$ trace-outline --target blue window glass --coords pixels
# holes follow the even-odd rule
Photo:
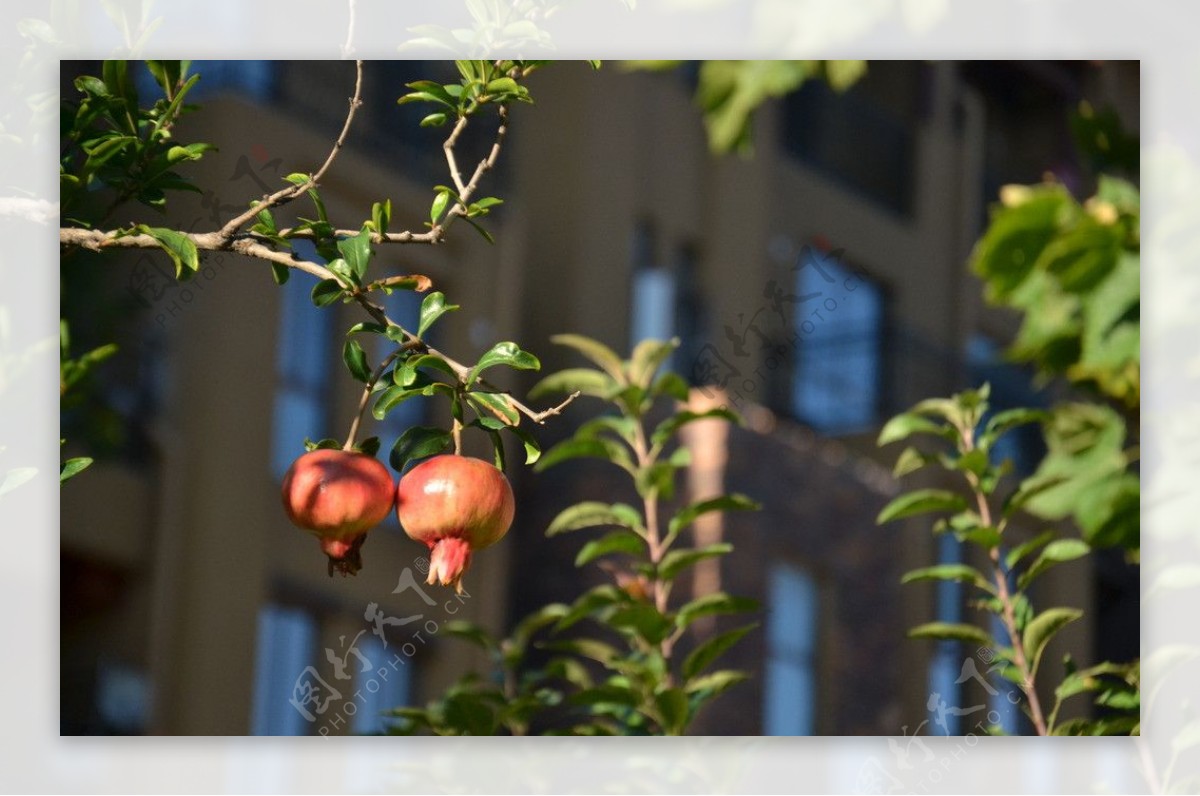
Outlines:
[[[815,726],[816,700],[815,652],[818,627],[818,598],[815,583],[805,571],[793,565],[777,564],[771,568],[769,583],[769,608],[767,638],[769,646],[765,677],[764,733],[768,735],[813,735]]]
[[[280,480],[297,456],[303,453],[303,441],[306,437],[316,441],[327,435],[326,391],[331,360],[329,356],[333,316],[329,308],[315,308],[310,299],[312,281],[295,274],[281,289],[276,390],[271,454],[272,472]],[[297,242],[297,249],[303,249],[302,242]],[[303,251],[301,256],[316,256]]]
[[[884,318],[884,297],[880,287],[840,263],[835,255],[822,253],[806,245],[795,263],[795,294],[786,298],[794,305],[793,318],[795,361],[792,388],[792,412],[798,419],[827,434],[840,434],[866,430],[877,422],[882,386],[882,342]]]

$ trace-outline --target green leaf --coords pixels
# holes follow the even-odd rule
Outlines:
[[[506,465],[505,452],[502,439],[498,431],[489,429],[487,433],[493,446],[494,464],[496,468],[502,472],[506,470]],[[458,406],[457,401],[452,406]]]
[[[488,82],[485,91],[490,94],[499,93],[510,93],[517,92],[520,88],[516,81],[509,77],[501,77]]]
[[[941,622],[933,622],[920,625],[909,630],[907,635],[911,638],[926,638],[940,640],[962,641],[983,647],[994,647],[995,643],[990,634],[979,628],[972,625]]]
[[[669,358],[680,342],[678,338],[673,338],[668,341],[649,339],[640,341],[634,348],[628,366],[628,378],[630,383],[649,390],[653,378],[659,367]]]
[[[937,435],[944,438],[948,436],[953,440],[954,430],[943,424],[932,421],[926,417],[918,414],[904,413],[891,418],[882,428],[876,442],[877,446],[882,446],[905,439],[914,434],[920,433]]]
[[[376,457],[380,448],[381,444],[378,437],[370,437],[360,441],[354,446],[354,450],[365,454],[372,457]]]
[[[1015,408],[996,413],[988,422],[980,439],[981,445],[986,441],[988,447],[1008,431],[1021,425],[1044,422],[1050,415],[1044,410],[1028,408]]]
[[[686,628],[695,620],[704,616],[719,614],[741,613],[757,610],[759,606],[758,602],[752,599],[732,596],[723,592],[715,592],[698,598],[689,602],[680,608],[676,616],[676,625],[680,628]]]
[[[967,509],[966,500],[958,494],[944,490],[922,489],[902,495],[894,499],[881,511],[876,520],[877,524],[881,524],[906,517],[928,512],[941,511],[957,512]]]
[[[318,282],[312,290],[311,299],[314,305],[318,307],[322,307],[337,301],[341,296],[343,292],[343,286],[335,279],[325,279]]]
[[[626,447],[616,440],[594,437],[585,439],[567,439],[557,444],[548,451],[544,452],[535,466],[535,471],[540,472],[564,461],[579,458],[598,458],[615,464],[628,472],[633,473],[635,469]]]
[[[138,225],[137,230],[154,238],[161,248],[168,253],[176,266],[176,278],[181,280],[191,277],[199,268],[199,257],[196,245],[186,234],[171,229],[150,227],[145,225]]]
[[[1024,591],[1034,579],[1047,570],[1058,564],[1068,562],[1086,556],[1091,550],[1090,546],[1084,541],[1077,539],[1061,539],[1052,542],[1044,548],[1038,557],[1026,572],[1021,575],[1017,582],[1017,589]]]
[[[595,706],[606,704],[615,704],[630,708],[637,708],[641,703],[641,696],[633,689],[628,687],[610,684],[603,684],[592,688],[579,691],[570,698],[575,704]]]
[[[893,468],[893,476],[898,478],[916,471],[928,465],[939,461],[939,455],[924,453],[914,447],[910,446],[905,448],[897,458],[896,463]]]
[[[486,210],[498,205],[503,204],[503,200],[495,197],[484,197],[472,203],[472,207],[475,207]]]
[[[690,387],[682,377],[672,372],[665,372],[658,377],[650,391],[652,396],[666,395],[685,403],[689,398]]]
[[[602,556],[617,553],[636,555],[644,553],[646,549],[644,540],[635,533],[629,530],[615,530],[600,538],[589,542],[582,547],[575,560],[575,567],[581,567]]]
[[[398,472],[402,471],[405,465],[410,461],[441,453],[453,448],[453,440],[450,433],[441,428],[421,426],[415,426],[402,433],[394,445],[390,455],[391,466]]]
[[[548,394],[565,394],[577,391],[584,395],[608,399],[617,391],[618,383],[610,376],[600,371],[589,368],[575,368],[560,371],[546,376],[530,389],[528,394],[530,398],[538,398]]]
[[[843,92],[855,84],[867,72],[867,62],[863,60],[828,60],[824,62],[826,79],[832,89],[838,92]]]
[[[582,424],[575,432],[575,438],[581,439],[601,436],[606,431],[616,435],[616,437],[628,443],[632,446],[634,442],[638,423],[637,419],[622,415],[601,415]]]
[[[664,500],[671,500],[674,494],[675,482],[675,468],[670,461],[664,462],[660,461],[645,467],[639,468],[635,471],[635,487],[641,497],[646,498],[653,494]]]
[[[541,453],[541,449],[540,445],[530,432],[517,425],[507,427],[522,443],[526,455],[525,462],[526,465],[533,465],[540,459]]]
[[[747,673],[730,670],[722,670],[692,680],[686,687],[686,692],[703,702],[716,697],[731,687],[748,679]]]
[[[371,377],[371,369],[361,345],[355,339],[350,339],[345,342],[343,353],[343,359],[352,376],[359,381],[365,383],[369,382]]]
[[[423,117],[419,123],[419,127],[435,127],[444,125],[450,118],[448,114],[444,112],[436,112]]]
[[[422,354],[415,356],[411,356],[402,363],[395,371],[394,380],[398,385],[407,386],[417,383],[420,368],[433,368],[439,370],[451,376],[458,377],[451,365],[442,357],[436,354]]]
[[[365,228],[355,235],[337,241],[337,248],[345,261],[354,277],[355,283],[361,284],[367,270],[371,256],[370,239],[370,232]]]
[[[471,226],[487,241],[491,244],[495,244],[494,236],[485,228],[470,217],[464,217],[464,221]]]
[[[168,98],[172,97],[184,70],[184,62],[176,60],[148,60],[144,62],[148,70]]]
[[[427,295],[422,302],[420,310],[420,317],[417,336],[423,338],[426,332],[443,314],[459,309],[459,305],[446,304],[444,293],[436,291]]]
[[[624,594],[613,584],[606,583],[588,590],[578,597],[567,612],[556,622],[553,632],[559,633],[573,626],[584,619],[598,614],[625,600]]]
[[[668,688],[655,694],[655,705],[662,720],[662,729],[666,735],[681,735],[689,720],[689,701],[686,692],[680,688]]]
[[[1048,478],[1044,477],[1032,476],[1021,483],[1006,499],[1002,508],[1002,516],[1009,517],[1031,500],[1033,500],[1043,493],[1056,487],[1066,481],[1066,477],[1057,476]]]
[[[991,591],[992,587],[984,576],[973,567],[963,564],[942,564],[909,571],[902,576],[901,584],[930,580],[942,580],[972,583],[982,589]]]
[[[128,62],[124,60],[105,60],[102,67],[102,77],[110,95],[121,102],[121,113],[113,115],[130,134],[137,135],[138,129],[136,121],[139,105],[135,79],[130,73]]]
[[[423,395],[423,388],[412,388],[396,385],[392,385],[383,390],[372,409],[372,416],[377,420],[383,420],[392,409],[401,403],[411,398]]]
[[[60,473],[60,484],[66,481],[93,464],[93,459],[88,457],[77,457],[68,460],[62,465]],[[36,474],[36,468],[18,468],[8,472],[0,489],[0,494],[3,494]]]
[[[634,602],[619,607],[608,617],[607,624],[618,629],[627,629],[653,645],[657,645],[668,635],[672,628],[672,621],[661,614],[653,605],[643,602]]]
[[[593,339],[578,334],[558,334],[550,338],[553,343],[570,347],[582,354],[622,385],[627,384],[621,359],[612,349]]]
[[[390,199],[386,199],[383,203],[375,202],[372,207],[372,221],[375,232],[381,236],[387,235],[390,224],[391,216],[391,203]]]
[[[514,406],[510,397],[505,394],[477,391],[467,392],[467,399],[474,405],[493,415],[507,426],[516,427],[520,421],[518,410]]]
[[[436,225],[450,203],[451,198],[451,193],[447,190],[442,190],[437,193],[432,203],[430,213],[431,223]]]
[[[1049,609],[1036,616],[1026,625],[1023,636],[1023,644],[1026,657],[1029,662],[1032,676],[1036,676],[1041,657],[1052,637],[1068,624],[1078,619],[1083,615],[1082,611],[1072,608],[1059,607]]]
[[[665,554],[657,568],[659,579],[665,581],[672,581],[680,572],[702,560],[723,555],[733,551],[733,545],[726,543],[716,543],[700,548],[677,550],[673,550]]]
[[[551,523],[546,532],[547,537],[584,528],[602,526],[616,526],[633,530],[640,534],[645,533],[640,513],[631,506],[621,503],[610,504],[592,501],[585,501],[574,505],[562,511]]]
[[[760,623],[754,623],[749,625],[731,630],[717,635],[707,640],[695,648],[684,661],[682,668],[682,673],[685,681],[689,681],[700,673],[736,644],[745,635],[758,627]]]
[[[271,262],[272,276],[277,285],[284,285],[290,277],[290,273],[291,269],[281,263]]]
[[[679,412],[658,424],[651,436],[651,444],[660,445],[666,442],[678,429],[687,424],[703,419],[720,418],[732,423],[740,425],[742,421],[737,413],[725,407],[720,407],[698,412],[688,410]]]
[[[480,358],[470,372],[466,381],[467,388],[471,386],[483,371],[497,365],[503,365],[521,370],[537,370],[541,367],[539,360],[533,355],[523,350],[514,342],[505,341],[496,344]]]
[[[673,515],[668,525],[668,538],[672,539],[702,515],[714,511],[756,511],[761,507],[759,503],[744,495],[738,493],[734,493],[695,502],[682,508]]]

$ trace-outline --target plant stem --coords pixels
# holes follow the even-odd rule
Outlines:
[[[1001,619],[1010,638],[1013,651],[1014,662],[1022,678],[1021,688],[1028,701],[1031,719],[1038,735],[1048,735],[1047,726],[1036,689],[1032,670],[1025,652],[1023,641],[1017,629],[1014,597],[1009,588],[1007,575],[1001,564],[999,545],[994,545],[989,551],[993,577],[1001,607]],[[992,517],[990,507],[977,475],[968,472],[966,476],[974,494],[981,522],[986,527],[992,527]],[[964,453],[975,449],[971,430],[960,429]]]
[[[454,444],[454,451],[455,455],[461,455],[462,451],[462,441],[461,437],[462,425],[461,421],[457,417],[453,418],[452,433]]]
[[[385,370],[396,358],[402,352],[413,346],[405,344],[394,351],[379,364],[364,387],[363,392],[343,446],[343,451],[351,451],[354,447],[364,411],[374,387]]]
[[[649,582],[649,590],[656,609],[662,615],[667,614],[670,585],[659,578],[656,569],[667,551],[660,534],[658,518],[658,493],[656,487],[649,487],[643,497],[643,507],[646,524],[646,539],[650,563],[655,567],[656,573]],[[639,469],[644,470],[654,464],[657,454],[649,449],[641,417],[638,416],[634,429],[634,449]],[[659,643],[659,650],[665,662],[669,664],[673,649],[674,637],[668,636]],[[666,673],[666,682],[669,687],[673,678],[668,665]]]

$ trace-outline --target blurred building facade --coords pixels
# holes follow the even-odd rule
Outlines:
[[[748,418],[744,429],[697,423],[686,441],[694,451],[684,497],[739,490],[763,502],[763,511],[702,522],[695,533],[737,547],[723,565],[697,568],[688,586],[699,593],[716,588],[761,599],[763,625],[728,656],[755,677],[716,702],[693,729],[706,734],[901,734],[967,731],[975,719],[931,709],[931,694],[950,707],[1006,704],[966,676],[965,662],[987,652],[906,640],[906,627],[966,611],[957,589],[898,585],[902,571],[959,554],[934,540],[920,520],[879,528],[873,518],[898,488],[874,439],[882,420],[918,400],[990,380],[998,407],[1039,402],[1026,373],[1000,361],[1016,319],[983,306],[980,285],[963,267],[1000,184],[1037,181],[1051,167],[1066,184],[1086,179],[1074,164],[1066,116],[1080,99],[1114,106],[1137,127],[1137,64],[1009,64],[873,63],[864,81],[841,96],[816,83],[762,108],[755,120],[753,159],[711,156],[692,97],[694,68],[661,75],[559,63],[530,79],[537,106],[517,108],[499,170],[483,190],[507,200],[493,217],[494,247],[461,226],[442,247],[383,247],[375,260],[389,273],[425,273],[463,310],[439,324],[436,344],[466,360],[500,338],[516,340],[552,371],[576,361],[547,342],[558,331],[586,333],[623,352],[644,336],[681,338],[672,364],[709,400],[728,402]],[[120,451],[65,486],[62,503],[62,731],[186,734],[339,734],[380,730],[379,709],[402,702],[423,702],[480,660],[471,647],[436,633],[449,619],[468,618],[501,632],[534,606],[575,597],[597,574],[572,567],[582,537],[542,538],[548,520],[575,500],[611,498],[614,481],[597,465],[571,463],[538,475],[510,467],[520,509],[507,540],[477,557],[463,599],[420,585],[422,548],[404,537],[393,519],[370,535],[358,578],[329,580],[316,542],[289,525],[278,504],[279,480],[305,437],[344,436],[359,396],[340,362],[343,331],[359,319],[353,307],[312,308],[303,273],[279,289],[263,263],[210,255],[195,281],[175,285],[154,252],[109,260],[87,306],[126,307],[114,320],[82,308],[78,324],[115,333],[124,350],[100,391],[129,424]],[[196,172],[205,193],[172,200],[169,222],[200,230],[213,229],[291,172],[315,170],[338,132],[354,75],[349,63],[258,63],[197,67],[213,88],[179,135],[221,144]],[[353,223],[385,196],[393,201],[393,227],[418,227],[443,173],[439,131],[415,129],[421,114],[394,103],[406,81],[452,71],[445,63],[368,63],[365,102],[347,148],[320,189],[332,217]],[[1075,564],[1069,575],[1048,577],[1038,598],[1088,606],[1129,586]],[[411,401],[375,430],[387,446],[406,426],[444,420]],[[548,446],[596,409],[581,399],[538,433]],[[1091,651],[1101,633],[1091,613],[1060,641],[1074,650]],[[1015,437],[1008,452],[1026,469],[1037,456],[1037,436]],[[397,319],[414,317],[419,299],[396,295],[390,308]],[[490,127],[463,142],[467,163],[485,150]],[[95,262],[64,264],[65,280]],[[513,378],[505,385],[524,390],[535,378]],[[703,624],[687,643],[723,627]]]

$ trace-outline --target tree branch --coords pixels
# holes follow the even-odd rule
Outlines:
[[[356,79],[353,97],[349,100],[349,109],[343,127],[323,165],[307,181],[298,185],[290,185],[270,195],[224,225],[220,232],[226,238],[232,238],[241,227],[263,210],[289,202],[308,190],[316,186],[333,163],[343,146],[356,113],[361,104],[361,97],[363,73],[363,60],[356,60]]]
[[[463,181],[454,150],[458,140],[467,125],[469,116],[460,116],[451,133],[444,143],[443,148],[452,180],[460,196],[466,191],[466,186]]]
[[[321,264],[272,248],[272,240],[255,232],[240,232],[240,228],[264,209],[285,204],[319,183],[341,151],[361,101],[363,61],[357,60],[354,94],[342,129],[323,165],[305,183],[290,186],[265,197],[247,211],[232,219],[219,230],[201,233],[180,233],[190,240],[199,251],[230,251],[302,271],[322,280],[334,279],[377,323],[402,329],[405,337],[404,345],[439,357],[446,361],[461,383],[467,383],[471,368],[435,349],[388,317],[382,306],[371,301],[365,290],[349,284]],[[440,244],[455,216],[466,216],[469,203],[484,175],[495,167],[507,133],[508,111],[506,105],[498,105],[499,124],[495,139],[487,156],[478,163],[469,181],[465,185],[453,151],[469,120],[466,116],[460,117],[443,146],[459,199],[442,222],[423,233],[404,232],[372,235],[373,242]],[[151,235],[68,227],[60,227],[60,245],[99,251],[112,248],[161,249],[161,243]],[[475,382],[488,390],[505,394],[515,409],[535,423],[544,424],[547,418],[560,414],[579,395],[577,391],[558,404],[541,411],[536,411],[483,379]],[[316,234],[310,229],[297,230],[289,228],[278,231],[279,236],[288,239],[316,239]],[[359,230],[336,229],[334,237],[349,237],[359,234]]]

